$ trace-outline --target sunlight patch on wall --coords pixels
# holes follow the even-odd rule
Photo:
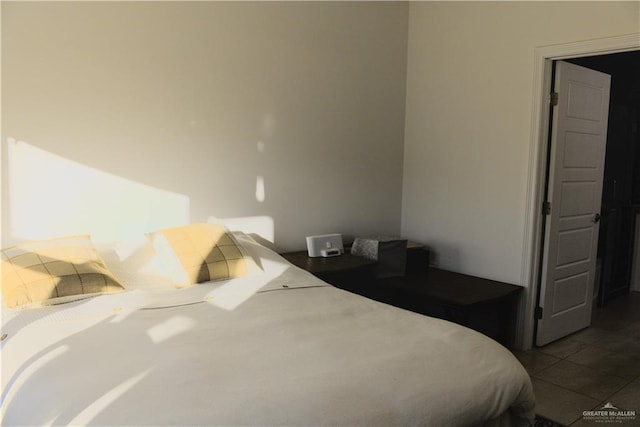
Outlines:
[[[265,200],[265,187],[264,178],[261,176],[257,176],[256,181],[256,187],[255,196],[257,201],[260,202],[264,202]]]
[[[190,220],[189,200],[187,196],[159,189],[92,168],[59,156],[24,142],[8,137],[8,184],[9,230],[4,230],[3,239],[16,241],[48,238],[67,235],[90,234],[94,242],[110,242],[140,238],[144,233],[167,227],[186,224]]]
[[[257,175],[256,180],[255,197],[258,202],[264,202],[266,198],[265,189],[265,181],[263,175]],[[257,151],[261,154],[265,152],[265,143],[262,141],[257,141]]]
[[[273,218],[269,216],[252,216],[246,217],[218,218],[212,216],[208,218],[208,223],[215,223],[223,225],[232,231],[241,231],[250,235],[256,235],[269,242],[274,243],[275,227]]]

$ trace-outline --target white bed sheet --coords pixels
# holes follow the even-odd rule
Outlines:
[[[534,399],[529,375],[508,350],[477,332],[445,321],[409,312],[337,289],[290,264],[269,249],[254,245],[251,249],[265,271],[263,275],[199,285],[184,290],[147,289],[97,297],[64,305],[12,312],[3,309],[1,362],[2,372],[2,425],[123,425],[300,426],[333,425],[370,426],[378,425],[467,426],[496,422],[527,426],[533,418]]]

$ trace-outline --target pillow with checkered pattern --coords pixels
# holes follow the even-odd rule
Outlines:
[[[245,252],[242,246],[226,228],[218,224],[204,223],[200,223],[165,229],[150,234],[154,246],[173,282],[179,287],[184,287],[199,283],[222,280],[247,276],[255,263]]]
[[[2,295],[4,303],[8,308],[22,308],[63,303],[96,295],[123,291],[124,287],[108,269],[87,235],[79,235],[46,240],[27,242],[1,250],[2,272]]]

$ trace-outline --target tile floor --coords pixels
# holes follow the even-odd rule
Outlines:
[[[537,401],[537,414],[567,426],[599,426],[593,421],[583,420],[582,411],[598,409],[608,402],[621,409],[637,411],[638,416],[634,422],[615,425],[631,425],[640,426],[640,293],[635,292],[628,295],[611,300],[604,309],[594,308],[590,327],[543,347],[538,347],[526,352],[516,351],[516,355],[531,376]]]

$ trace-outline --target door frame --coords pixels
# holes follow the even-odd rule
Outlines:
[[[524,304],[520,304],[516,340],[516,347],[526,350],[533,346],[535,325],[536,321],[534,316],[538,297],[542,258],[542,245],[543,241],[542,230],[544,218],[542,212],[546,174],[550,115],[550,95],[552,84],[552,61],[580,57],[601,55],[640,50],[640,32],[627,35],[539,47],[535,49],[534,54],[531,131],[530,136],[525,217],[524,244],[521,281],[525,286]]]

